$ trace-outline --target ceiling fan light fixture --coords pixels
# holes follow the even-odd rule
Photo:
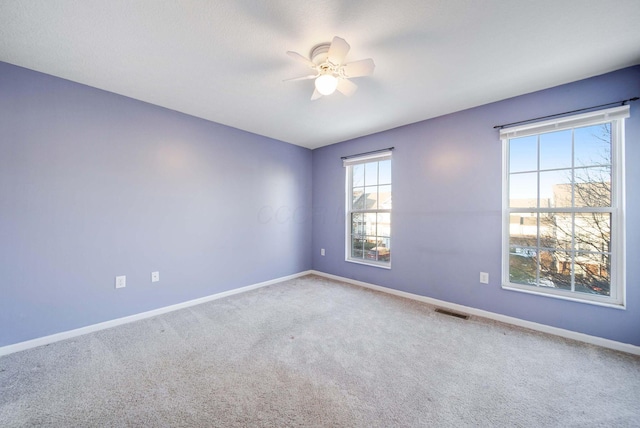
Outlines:
[[[323,74],[316,78],[315,82],[315,86],[318,92],[323,95],[328,95],[332,94],[336,90],[338,83],[338,79],[331,74]]]
[[[336,90],[346,96],[351,96],[357,90],[357,85],[348,79],[373,75],[375,64],[371,58],[345,63],[345,58],[350,49],[349,44],[342,38],[335,36],[331,43],[322,43],[313,47],[309,58],[293,51],[285,52],[292,58],[303,63],[316,73],[285,80],[290,81],[314,79],[314,91],[311,97],[312,101],[327,95],[333,94]]]

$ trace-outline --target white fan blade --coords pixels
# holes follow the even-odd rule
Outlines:
[[[335,65],[340,65],[343,61],[349,51],[350,45],[342,38],[335,36],[329,48],[327,56],[328,60]]]
[[[314,89],[314,91],[312,95],[311,100],[316,100],[322,97],[322,94],[319,93],[317,89]]]
[[[343,70],[345,75],[350,78],[355,77],[369,76],[373,73],[375,66],[374,61],[370,58],[368,59],[360,60],[348,63],[343,66]]]
[[[349,97],[350,96],[354,94],[357,89],[357,85],[349,80],[347,79],[339,79],[338,85],[337,86],[337,90],[343,94],[344,95]]]
[[[293,78],[283,80],[283,82],[296,81],[303,80],[307,80],[315,78],[319,75],[315,74],[312,74],[310,75],[309,75]]]
[[[309,59],[296,52],[290,51],[285,52],[291,57],[295,59],[304,63],[312,68],[316,68],[316,64],[314,63]]]

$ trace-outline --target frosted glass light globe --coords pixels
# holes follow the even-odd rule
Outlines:
[[[338,82],[337,78],[330,74],[324,74],[315,79],[315,86],[318,92],[323,95],[330,95],[336,90]]]

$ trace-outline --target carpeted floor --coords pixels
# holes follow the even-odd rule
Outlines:
[[[607,427],[640,426],[640,358],[634,356],[476,318],[464,320],[436,313],[432,306],[317,277],[309,276],[178,311],[0,358],[0,427],[44,426],[61,427],[121,426],[230,427],[266,426],[371,427],[412,426]]]

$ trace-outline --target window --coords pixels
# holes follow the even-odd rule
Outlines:
[[[346,220],[347,239],[346,246],[346,260],[354,262],[389,268],[391,263],[391,210],[392,206],[391,173],[391,151],[372,155],[345,159],[343,164],[346,168],[347,196],[346,207],[347,211]]]
[[[606,305],[624,306],[624,173],[624,119],[630,115],[628,105],[615,108],[501,130],[504,160],[503,213],[503,287],[517,290]]]

